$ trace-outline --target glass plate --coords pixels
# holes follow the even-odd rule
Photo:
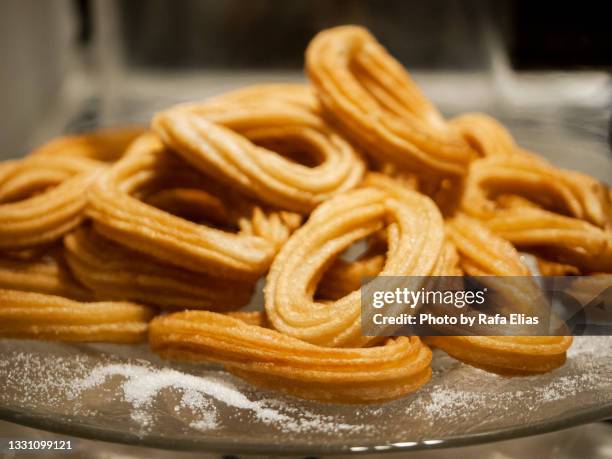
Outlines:
[[[161,361],[143,346],[83,345],[0,340],[0,418],[51,431],[101,440],[173,449],[266,454],[315,454],[380,452],[465,445],[537,434],[612,417],[612,337],[579,337],[569,352],[566,365],[546,375],[510,378],[493,375],[460,363],[437,351],[434,356],[432,380],[415,394],[384,405],[353,406],[312,403],[254,388],[229,375],[217,367],[177,365]],[[597,123],[584,122],[584,112],[571,117],[572,110],[552,113],[498,112],[497,116],[510,127],[521,145],[539,152],[563,167],[575,168],[609,182],[612,175],[607,140],[598,116]],[[260,293],[254,300],[254,305],[261,304]]]
[[[493,375],[460,363],[436,351],[431,382],[414,394],[388,404],[360,406],[322,404],[302,401],[273,392],[256,389],[214,367],[175,365],[161,362],[143,346],[77,345],[21,341],[0,341],[0,415],[3,419],[61,433],[109,441],[176,449],[246,453],[320,454],[354,452],[372,452],[462,445],[536,434],[612,417],[612,337],[579,337],[571,350],[565,366],[546,375],[510,378]]]

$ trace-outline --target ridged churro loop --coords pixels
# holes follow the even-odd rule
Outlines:
[[[208,193],[216,187],[210,180],[202,176],[168,151],[154,134],[146,134],[134,142],[126,155],[99,178],[90,193],[88,213],[94,220],[96,230],[105,237],[165,262],[194,271],[231,279],[254,280],[266,271],[280,246],[300,221],[297,215],[284,212],[268,212],[254,205],[238,201],[224,203],[233,192],[225,187],[223,199],[220,194]],[[187,220],[146,203],[147,196],[151,196],[165,189],[189,188],[199,195],[212,194],[218,205],[226,206],[225,211],[230,221],[222,222],[239,231],[231,232],[211,226],[205,222]],[[204,207],[205,218],[209,216],[212,208],[208,205]]]
[[[487,115],[479,113],[467,113],[449,120],[450,126],[457,130],[472,147],[477,152],[483,157],[512,155],[517,153],[517,147],[512,136],[505,127],[493,118]]]
[[[124,302],[78,302],[58,296],[2,289],[0,293],[0,336],[6,338],[32,339],[86,342],[136,343],[145,340],[149,320],[153,317],[154,313],[151,309],[137,304]]]
[[[85,158],[74,158],[59,156],[33,157],[4,164],[0,169],[0,250],[17,250],[52,243],[74,228],[81,222],[86,201],[85,191],[98,173],[102,163]]]
[[[387,250],[386,231],[380,231],[369,238],[366,251],[354,260],[349,261],[342,258],[337,258],[323,275],[317,287],[315,298],[319,298],[323,300],[338,299],[360,288],[364,279],[378,275],[384,266]],[[401,191],[403,187],[412,190],[412,183],[401,178],[391,177],[375,172],[369,172],[360,187],[372,187],[382,189],[401,198]],[[431,275],[461,275],[458,265],[458,256],[454,247],[449,241],[445,241],[444,246],[433,270]]]
[[[79,281],[93,291],[99,300],[128,300],[169,309],[205,309],[222,311],[241,307],[247,304],[253,292],[254,283],[244,283],[225,280],[164,264],[146,256],[103,238],[90,227],[83,226],[65,237],[66,259],[71,270]]]
[[[459,215],[447,222],[447,230],[461,257],[461,265],[468,275],[481,276],[504,276],[497,279],[488,279],[496,285],[495,291],[499,293],[504,291],[513,306],[512,312],[532,313],[542,302],[541,292],[534,282],[532,289],[526,289],[525,276],[529,276],[529,271],[512,245],[495,234],[478,221],[463,215]],[[572,338],[564,336],[432,336],[426,338],[426,342],[443,350],[455,358],[469,364],[495,373],[511,375],[547,372],[562,365],[565,361],[566,351],[572,343]]]
[[[519,337],[509,336],[433,336],[427,338],[426,342],[443,350],[455,358],[473,366],[495,373],[506,375],[517,375],[548,372],[565,364],[567,350],[572,344],[572,336],[523,336]]]
[[[612,233],[610,229],[610,204],[605,186],[588,176],[576,172],[556,169],[541,159],[524,152],[514,156],[485,158],[474,162],[470,168],[470,173],[466,181],[461,207],[467,213],[482,220],[491,230],[519,247],[537,248],[542,246],[555,248],[560,261],[564,261],[589,271],[612,271]]]
[[[365,171],[364,161],[351,145],[331,129],[315,111],[298,104],[278,98],[259,102],[256,95],[229,98],[243,101],[215,103],[178,107],[157,114],[152,123],[153,128],[165,143],[202,172],[212,175],[268,204],[284,209],[308,214],[316,205],[336,194],[354,188],[361,180]],[[306,164],[296,162],[294,158],[300,160]]]
[[[81,301],[92,299],[92,293],[78,283],[66,265],[63,254],[58,248],[42,253],[23,256],[19,254],[10,256],[5,254],[0,259],[0,289],[16,290],[61,296]]]
[[[587,221],[601,228],[609,226],[611,221],[610,206],[607,188],[592,177],[573,171],[564,170],[554,167],[541,158],[520,149],[520,154],[510,156],[486,158],[474,162],[471,167],[463,198],[463,206],[468,213],[483,219],[495,216],[495,212],[503,210],[495,201],[500,195],[518,195],[552,212]]]
[[[214,189],[216,196],[202,190],[191,188],[169,188],[152,193],[145,198],[145,202],[167,212],[184,217],[193,221],[208,220],[221,227],[235,227],[241,234],[262,237],[279,247],[287,240],[292,231],[301,224],[301,216],[292,212],[266,210],[252,201],[246,200],[238,196],[230,190],[224,191],[217,186],[211,186],[209,190]],[[221,199],[224,194],[225,201]]]
[[[477,276],[530,276],[529,270],[521,261],[518,253],[512,244],[496,235],[479,221],[463,214],[459,214],[446,222],[447,233],[461,255],[461,267],[468,275]]]
[[[510,243],[494,233],[480,222],[464,215],[460,214],[452,219],[447,221],[446,230],[459,256],[458,261],[462,271],[469,276],[485,276],[479,281],[495,293],[498,305],[498,312],[509,314],[514,313],[522,313],[532,315],[550,315],[549,306],[536,282],[526,279],[532,274],[517,251]]]
[[[366,29],[355,26],[344,26],[329,29],[319,33],[310,43],[306,52],[306,71],[326,112],[338,123],[344,133],[366,149],[368,154],[382,161],[389,161],[416,171],[428,172],[437,175],[464,175],[467,171],[467,165],[477,155],[456,130],[451,128],[430,101],[425,97],[406,71],[376,40]]]
[[[401,337],[387,340],[384,345],[366,348],[346,348],[340,349],[316,346],[272,330],[248,324],[236,318],[203,311],[189,311],[156,318],[150,325],[149,340],[152,350],[167,359],[192,362],[214,362],[223,364],[229,371],[259,386],[277,390],[302,398],[327,402],[344,403],[372,403],[385,401],[400,397],[415,390],[429,380],[431,373],[430,367],[431,351],[416,337]]]
[[[120,158],[124,153],[131,142],[145,131],[144,127],[132,126],[123,127],[108,128],[80,134],[68,135],[55,138],[31,152],[29,156],[63,156],[88,158],[105,162],[113,162]]]
[[[336,196],[315,209],[306,223],[292,235],[275,259],[268,275],[265,290],[265,306],[268,317],[273,327],[283,333],[315,344],[329,346],[358,346],[366,344],[374,338],[361,336],[360,317],[360,291],[355,291],[333,302],[318,302],[314,297],[318,281],[336,257],[352,244],[377,232],[386,227],[388,250],[386,260],[379,275],[413,276],[426,276],[432,274],[444,242],[444,232],[442,218],[434,203],[425,196],[407,189],[398,189],[395,193],[379,188],[363,188]]]

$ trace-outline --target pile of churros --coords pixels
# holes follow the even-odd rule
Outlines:
[[[360,284],[363,277],[382,275],[411,276],[463,275],[529,276],[517,249],[535,255],[543,275],[612,273],[612,190],[588,175],[555,167],[544,159],[517,146],[509,132],[492,117],[470,113],[447,121],[418,88],[404,68],[363,27],[345,26],[319,32],[306,49],[305,67],[310,84],[256,85],[200,102],[177,105],[154,115],[149,128],[123,127],[55,139],[22,159],[0,163],[0,336],[13,338],[132,343],[147,341],[154,352],[170,360],[219,363],[232,373],[256,385],[312,400],[346,403],[373,403],[399,398],[425,384],[431,376],[432,345],[472,366],[508,376],[546,372],[563,364],[572,337],[363,337],[360,325]],[[260,279],[265,278],[263,312],[242,312]],[[368,247],[357,259],[348,260],[341,255],[356,242]]]

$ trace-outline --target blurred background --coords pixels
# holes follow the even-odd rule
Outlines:
[[[398,0],[173,0],[1,0],[0,5],[0,93],[1,157],[17,157],[57,133],[131,121],[146,122],[152,112],[175,102],[200,98],[252,82],[303,80],[303,52],[310,39],[320,29],[339,24],[354,23],[366,25],[407,68],[446,115],[478,110],[494,114],[510,125],[519,142],[550,157],[562,166],[589,164],[601,180],[610,180],[612,169],[605,157],[609,154],[609,124],[612,88],[609,71],[612,66],[612,34],[604,2],[554,2],[459,0],[404,1]]]

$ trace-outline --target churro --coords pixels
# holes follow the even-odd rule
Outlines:
[[[442,276],[481,276],[478,282],[494,287],[492,309],[538,315],[549,304],[518,249],[534,253],[542,275],[568,275],[612,272],[612,189],[583,173],[560,169],[519,146],[508,130],[494,118],[474,112],[446,120],[404,69],[365,28],[344,25],[318,33],[306,50],[306,71],[311,84],[267,84],[245,87],[207,100],[176,105],[156,114],[149,129],[124,127],[56,138],[21,159],[0,163],[0,337],[130,343],[144,341],[148,329],[151,350],[170,360],[219,363],[236,375],[259,386],[311,400],[342,403],[377,403],[400,397],[421,387],[431,376],[431,344],[466,364],[505,375],[542,373],[564,364],[571,336],[470,336],[388,337],[363,335],[361,299],[374,288],[392,289],[411,275],[411,289],[425,289]],[[258,281],[265,275],[264,312],[232,311],[248,303]],[[565,333],[551,315],[539,335]],[[577,280],[578,295],[586,296],[595,276]],[[171,312],[153,319],[157,307]],[[449,310],[433,305],[433,313],[447,314]],[[380,275],[382,284],[367,281]],[[367,250],[356,255],[362,242]],[[608,277],[595,279],[604,286]],[[385,312],[398,312],[392,304]]]
[[[145,340],[149,320],[153,317],[154,311],[144,306],[126,302],[81,302],[67,299],[59,296],[20,291],[0,289],[0,336],[6,338],[32,339],[66,341],[93,342],[135,343]]]
[[[231,232],[181,218],[144,202],[137,198],[165,188],[183,187],[188,182],[193,189],[211,182],[184,165],[181,159],[174,157],[153,134],[146,134],[135,141],[126,155],[98,179],[89,196],[88,214],[93,218],[96,230],[105,237],[165,262],[194,271],[207,273],[215,276],[253,281],[266,271],[283,240],[300,221],[296,215],[283,212],[268,214],[258,207],[249,205],[240,215],[232,215],[232,224],[237,228],[244,219],[249,220],[244,231]],[[208,193],[205,186],[199,193]],[[227,188],[224,193],[231,194]]]
[[[476,367],[492,372],[504,375],[517,375],[548,372],[564,364],[566,359],[566,352],[572,342],[572,336],[524,336],[520,337],[510,336],[433,336],[427,338],[426,342],[443,350],[455,358]]]
[[[503,276],[484,280],[494,284],[496,292],[504,294],[514,313],[519,312],[533,314],[545,301],[537,285],[528,283],[529,271],[512,245],[489,230],[476,220],[460,214],[448,222],[448,231],[461,256],[461,265],[468,275],[483,276]],[[571,336],[432,336],[426,338],[426,342],[443,350],[455,358],[471,365],[500,374],[523,374],[547,372],[565,363],[566,351],[572,343]]]
[[[310,43],[306,52],[306,71],[326,112],[337,122],[347,136],[363,146],[368,154],[380,160],[395,163],[416,171],[426,172],[435,175],[463,175],[476,153],[455,129],[451,128],[431,102],[425,97],[406,71],[376,40],[365,28],[354,26],[344,26],[329,29],[319,33]]]
[[[92,299],[92,293],[77,282],[66,265],[63,254],[59,248],[52,248],[41,253],[25,254],[20,253],[14,254],[4,254],[0,259],[0,288],[4,289],[26,291],[60,296],[83,301]]]
[[[95,178],[101,167],[100,162],[84,158],[57,156],[27,158],[19,161],[7,163],[0,169],[0,250],[17,250],[52,243],[77,226],[83,219],[83,211],[86,205],[86,190]]]
[[[384,345],[365,348],[333,348],[316,346],[284,334],[244,322],[238,318],[202,311],[189,311],[158,317],[151,322],[149,340],[152,350],[167,359],[191,362],[214,362],[223,364],[228,371],[259,386],[280,391],[303,398],[327,402],[346,403],[372,403],[385,401],[400,397],[417,389],[429,380],[431,373],[430,365],[431,351],[416,337],[403,337],[388,339]]]
[[[387,227],[388,254],[379,275],[414,276],[424,276],[431,275],[444,244],[444,231],[442,218],[434,203],[425,196],[407,189],[393,193],[380,188],[363,188],[339,195],[327,201],[316,209],[305,224],[292,235],[276,257],[268,275],[265,290],[265,307],[270,322],[278,331],[314,344],[329,346],[360,346],[372,341],[373,337],[362,336],[360,332],[360,291],[354,291],[333,302],[319,303],[314,298],[316,285],[330,263],[342,252],[353,243]]]
[[[65,237],[66,259],[71,270],[79,281],[93,291],[99,300],[128,300],[169,309],[195,309],[226,310],[239,308],[247,304],[253,292],[254,284],[225,280],[164,264],[146,256],[103,238],[90,227],[81,227]]]
[[[346,141],[329,127],[315,111],[297,103],[282,101],[281,97],[263,102],[242,96],[241,102],[236,102],[236,96],[227,101],[171,109],[157,114],[152,123],[154,129],[164,143],[181,155],[187,161],[202,172],[213,175],[270,205],[284,209],[304,213],[308,213],[318,204],[338,193],[354,188],[361,180],[365,171],[365,164],[357,151]],[[308,164],[303,164],[294,160],[296,154]]]
[[[463,211],[483,221],[491,230],[518,246],[527,248],[554,247],[558,261],[566,262],[588,271],[612,271],[612,232],[610,228],[610,204],[605,186],[588,176],[576,172],[556,169],[543,160],[527,153],[515,155],[491,157],[475,161],[470,168],[461,202]]]

